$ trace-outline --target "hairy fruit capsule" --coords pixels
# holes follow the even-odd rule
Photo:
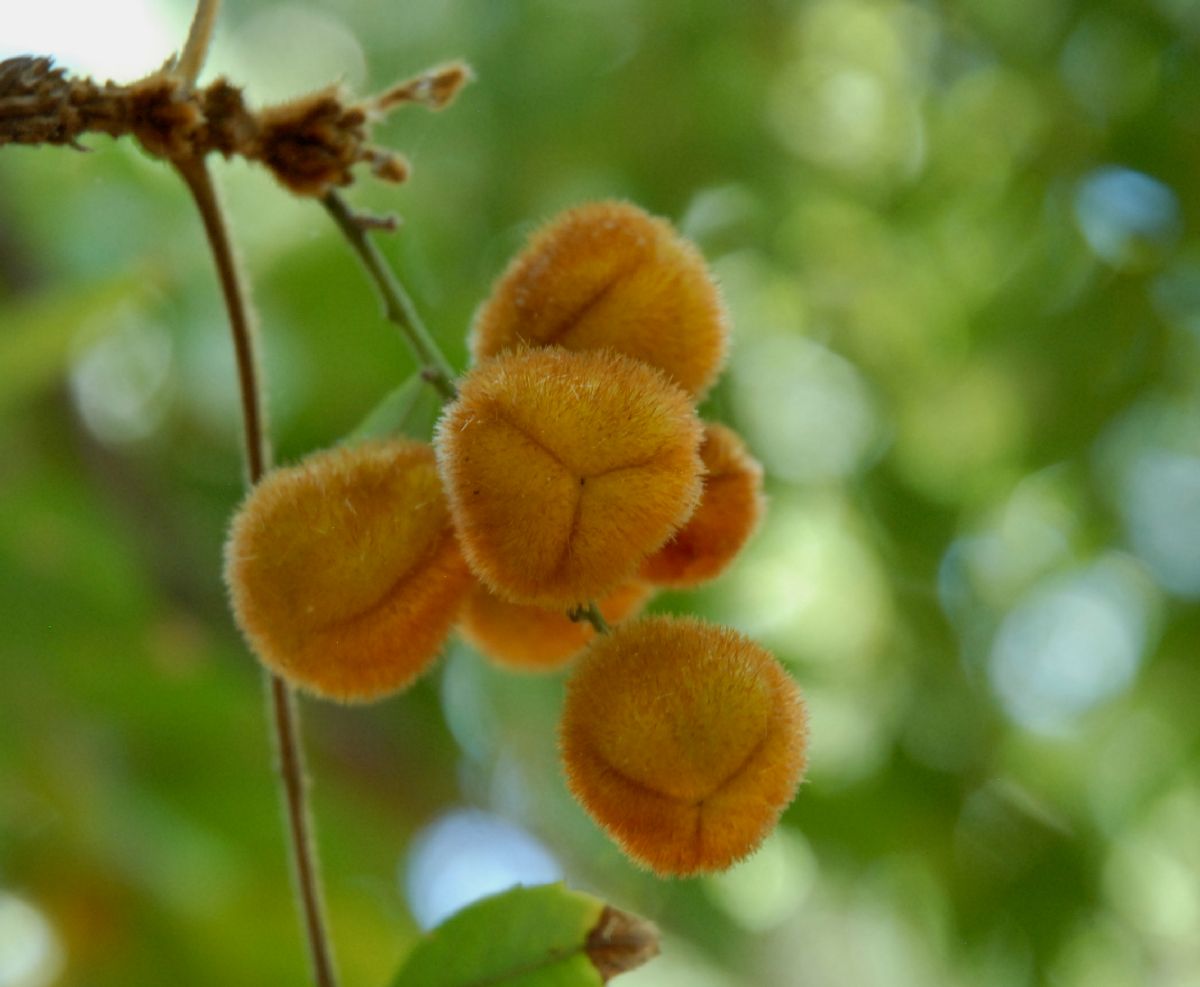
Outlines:
[[[504,272],[477,313],[471,333],[471,351],[477,363],[517,346],[559,345],[572,350],[609,348],[658,367],[696,398],[709,388],[725,360],[728,336],[728,318],[718,290],[700,252],[666,222],[627,202],[607,201],[582,205],[564,212],[537,231]]]
[[[560,746],[569,787],[581,804],[634,861],[662,875],[688,875],[723,870],[758,848],[796,792],[806,763],[806,716],[798,688],[769,652],[733,630],[689,618],[653,617],[628,623],[592,641],[570,679],[560,728]]]
[[[236,620],[255,653],[266,666],[295,685],[322,697],[345,701],[378,699],[407,685],[430,665],[450,630],[471,580],[453,535],[431,447],[402,438],[318,452],[296,466],[271,471],[250,493],[234,518],[226,547],[225,574]]]
[[[497,665],[517,671],[549,671],[562,667],[584,648],[596,633],[588,622],[571,620],[564,611],[505,601],[477,582],[465,602],[459,618],[459,628],[465,638],[478,650]],[[653,594],[650,586],[630,581],[598,602],[601,614],[609,624],[615,624],[637,614]]]
[[[494,593],[510,601],[562,609],[602,596],[633,576],[643,559],[662,545],[692,514],[701,493],[700,424],[687,395],[651,366],[609,351],[570,352],[556,346],[505,354],[479,366],[462,380],[457,400],[448,407],[438,425],[436,439],[438,461],[459,540],[471,569]]]
[[[760,522],[765,507],[762,489],[763,468],[748,452],[740,437],[725,425],[708,423],[700,452],[706,470],[700,504],[688,521],[661,549],[644,562],[639,576],[651,584],[679,588],[694,586],[720,574],[736,556]]]

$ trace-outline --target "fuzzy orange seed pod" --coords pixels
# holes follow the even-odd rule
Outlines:
[[[634,575],[644,557],[659,548],[691,514],[699,500],[702,467],[698,452],[702,429],[688,396],[655,368],[611,351],[570,352],[557,346],[508,353],[482,364],[462,380],[457,400],[446,409],[435,433],[438,460],[459,540],[471,569],[494,592],[508,600],[562,610],[604,595]]]
[[[696,398],[709,388],[725,360],[728,338],[728,319],[721,296],[700,252],[667,223],[626,202],[606,201],[582,205],[564,212],[537,231],[504,272],[477,313],[471,333],[471,351],[477,363],[519,345],[559,345],[576,351],[608,347],[660,368]]]
[[[479,651],[499,666],[518,671],[549,671],[562,667],[584,648],[596,632],[588,622],[571,620],[564,611],[508,602],[491,593],[483,584],[477,582],[468,597],[460,614],[459,628],[465,638]],[[615,624],[639,613],[653,593],[652,587],[640,582],[630,582],[621,586],[598,603],[601,614],[609,624]]]
[[[582,805],[634,861],[661,875],[689,875],[723,870],[757,849],[796,792],[806,764],[806,714],[797,686],[768,651],[735,631],[691,618],[654,617],[632,621],[593,641],[569,681],[559,737],[569,788]]]
[[[685,526],[643,564],[640,577],[651,584],[681,588],[693,586],[715,577],[729,565],[757,527],[764,511],[765,502],[762,490],[763,471],[761,466],[748,452],[741,438],[732,430],[722,424],[708,423],[700,452],[706,471],[700,504]]]
[[[272,471],[252,490],[234,518],[226,547],[225,575],[236,620],[258,658],[270,669],[297,686],[322,697],[344,701],[373,700],[404,687],[425,670],[448,635],[471,580],[453,535],[432,449],[424,443],[399,438],[318,452],[295,466]]]

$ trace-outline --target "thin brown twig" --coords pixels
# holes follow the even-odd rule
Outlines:
[[[221,0],[198,0],[196,9],[183,50],[176,66],[176,71],[182,80],[184,93],[190,92],[196,83],[207,56]]]
[[[398,326],[421,364],[420,373],[447,402],[456,396],[453,369],[425,326],[411,300],[366,232],[374,225],[369,219],[365,223],[336,191],[330,191],[322,199],[323,204],[356,254],[380,295],[386,317]]]
[[[261,389],[258,382],[253,329],[247,297],[243,289],[221,207],[217,199],[206,164],[201,158],[173,162],[192,194],[200,213],[216,267],[227,311],[235,349],[243,419],[245,452],[250,486],[255,485],[269,468],[270,452],[263,415]]]
[[[311,834],[306,792],[307,777],[299,734],[298,713],[292,689],[280,677],[267,673],[267,679],[272,721],[277,745],[277,770],[283,787],[291,852],[305,929],[316,987],[337,987],[331,948],[325,921],[315,849]],[[193,158],[173,162],[192,194],[201,216],[223,292],[235,347],[243,415],[248,482],[251,487],[259,481],[269,467],[270,454],[263,419],[248,298],[242,286],[222,210],[203,159]]]
[[[278,746],[279,774],[285,788],[288,827],[296,878],[300,891],[306,935],[309,944],[315,984],[319,987],[336,987],[337,982],[329,934],[327,930],[318,870],[319,866],[312,835],[307,802],[307,775],[299,732],[298,712],[294,692],[279,676],[266,672],[269,681],[272,716]]]

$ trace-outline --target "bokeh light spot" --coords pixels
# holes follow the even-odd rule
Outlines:
[[[871,182],[887,183],[915,175],[925,162],[926,139],[918,102],[925,49],[933,32],[928,21],[915,7],[826,0],[806,6],[797,21],[800,54],[781,71],[768,99],[768,122],[781,142],[799,156],[847,176]]]
[[[82,3],[77,0],[39,0],[35,2],[6,4],[3,17],[4,29],[0,41],[0,60],[22,55],[49,55],[73,74],[90,74],[101,82],[110,78],[122,82],[131,81],[158,68],[170,53],[182,46],[187,24],[186,15],[179,14],[175,6],[152,0],[107,0],[103,3]]]
[[[778,498],[772,504],[764,529],[752,540],[738,566],[736,580],[719,601],[720,616],[786,653],[850,677],[872,666],[893,625],[893,605],[885,575],[853,512],[836,496],[817,495],[797,501]]]
[[[278,4],[264,7],[256,11],[226,43],[212,52],[212,72],[237,73],[237,77],[253,94],[257,102],[279,101],[335,83],[345,83],[352,91],[361,92],[366,78],[366,60],[361,42],[328,5]]]
[[[946,614],[955,620],[968,616],[971,608],[980,606],[993,613],[1009,609],[1037,580],[1068,562],[1079,523],[1065,471],[1052,467],[1026,477],[1000,505],[991,512],[978,530],[955,540],[947,550],[939,570],[939,597]]]
[[[777,927],[787,920],[803,902],[818,880],[818,865],[815,855],[805,839],[797,832],[780,828],[773,832],[754,855],[729,871],[709,878],[705,884],[705,889],[713,900],[726,911],[733,920],[750,932],[763,932]]]
[[[1113,554],[1079,572],[1052,579],[1038,586],[1006,616],[994,640],[989,667],[992,686],[1007,714],[1020,725],[1035,732],[1054,734],[1069,730],[1080,715],[1122,692],[1133,680],[1147,646],[1152,615],[1149,582],[1134,562]]]
[[[47,987],[57,979],[63,965],[63,952],[56,933],[44,915],[30,903],[10,893],[0,891],[0,987]]]
[[[477,657],[467,647],[453,646],[444,663],[441,681],[441,703],[447,725],[462,751],[475,762],[489,762],[496,748],[499,727],[494,709],[489,701],[483,668]]]
[[[1147,564],[1160,584],[1171,593],[1191,598],[1200,597],[1200,458],[1159,449],[1148,449],[1131,463],[1120,494],[1122,510],[1135,551]]]
[[[744,425],[750,445],[763,460],[769,472],[786,480],[810,483],[846,477],[863,468],[878,448],[878,428],[872,396],[857,370],[846,360],[817,344],[794,336],[777,335],[749,342],[735,353],[732,370],[737,418]]]
[[[810,730],[808,779],[828,793],[852,785],[874,775],[885,763],[893,736],[893,725],[887,705],[891,698],[891,683],[886,683],[882,689],[868,695],[861,690],[823,688],[807,683],[805,690]]]
[[[1002,482],[1007,486],[1013,464],[1023,449],[1029,432],[1024,401],[1016,383],[1002,368],[986,361],[942,371],[920,388],[911,390],[900,410],[894,455],[897,466],[908,481],[930,497],[946,502],[955,502],[967,496],[987,492]]]
[[[1119,166],[1109,165],[1094,170],[1081,180],[1076,192],[1074,204],[1076,219],[1087,243],[1096,255],[1114,267],[1140,267],[1151,263],[1171,247],[1179,237],[1181,226],[1179,201],[1173,190],[1163,183],[1143,173]]]
[[[420,832],[412,841],[404,871],[404,887],[413,915],[422,928],[431,928],[470,903],[518,885],[537,885],[561,880],[561,868],[551,853],[527,831],[493,814],[474,809],[458,809],[443,815]]]
[[[1200,882],[1195,871],[1164,841],[1141,836],[1129,835],[1115,843],[1104,871],[1105,884],[1112,904],[1137,928],[1149,936],[1186,943],[1194,940],[1195,929],[1200,928]],[[1200,944],[1195,944],[1196,959],[1200,959]]]
[[[1186,598],[1200,597],[1200,414],[1194,401],[1151,395],[1114,420],[1095,447],[1095,465],[1099,484],[1123,519],[1128,540],[1158,582],[1167,591]]]
[[[142,440],[153,434],[162,423],[169,403],[172,350],[171,339],[161,327],[141,321],[131,314],[118,330],[102,337],[82,351],[71,366],[70,379],[72,396],[87,428],[104,443],[117,444]]]

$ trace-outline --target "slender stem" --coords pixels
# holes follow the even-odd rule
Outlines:
[[[299,887],[306,935],[310,949],[314,980],[317,987],[336,987],[337,982],[329,934],[327,930],[318,870],[319,865],[311,831],[306,788],[307,779],[294,690],[277,675],[267,673],[266,677],[269,682],[272,716],[278,747],[278,773],[284,788],[288,828],[296,880]]]
[[[311,835],[306,790],[307,778],[299,732],[298,713],[292,689],[278,676],[266,674],[277,753],[277,769],[283,789],[290,846],[305,931],[310,950],[314,981],[317,987],[336,987],[330,940],[325,924],[315,849]],[[242,286],[223,215],[203,158],[173,161],[192,194],[201,216],[223,293],[235,347],[243,415],[248,479],[250,487],[259,481],[269,467],[269,448],[264,427],[248,300]]]
[[[388,266],[375,245],[367,235],[367,228],[371,223],[364,223],[354,214],[340,195],[331,190],[322,200],[324,205],[355,252],[380,294],[386,317],[399,327],[422,365],[421,373],[445,400],[453,400],[456,395],[453,369],[422,322],[411,300]]]
[[[192,194],[200,213],[213,257],[225,302],[234,344],[243,417],[244,441],[249,486],[255,485],[269,468],[270,451],[265,431],[261,392],[257,374],[252,325],[246,295],[241,286],[241,280],[224,220],[206,165],[201,158],[173,162]]]
[[[569,611],[567,615],[569,619],[575,622],[589,622],[598,634],[608,634],[611,630],[603,616],[596,602],[592,600],[585,605],[581,604]]]
[[[184,48],[176,68],[184,83],[184,92],[190,91],[194,87],[206,58],[221,0],[198,0]]]

